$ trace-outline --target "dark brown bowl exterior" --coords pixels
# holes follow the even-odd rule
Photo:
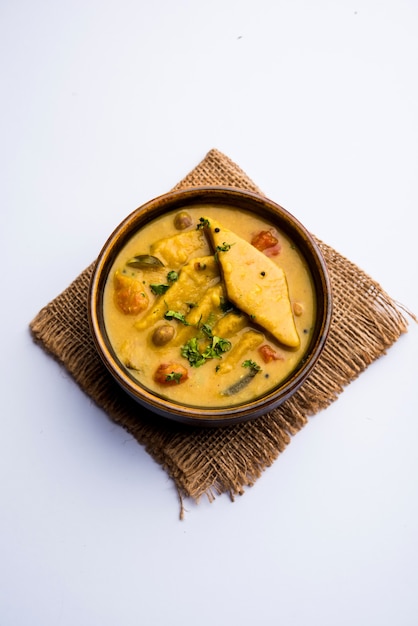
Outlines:
[[[224,426],[256,418],[279,406],[296,392],[313,369],[323,349],[330,327],[332,308],[331,288],[326,265],[318,246],[304,226],[286,210],[272,201],[255,193],[235,188],[218,187],[198,187],[176,191],[157,197],[132,212],[113,232],[100,252],[91,280],[88,307],[90,328],[96,348],[106,367],[122,388],[141,405],[155,413],[168,419],[199,426]],[[304,357],[289,377],[279,386],[260,398],[237,406],[217,408],[206,408],[182,406],[154,394],[142,386],[132,378],[118,360],[107,337],[103,314],[103,298],[104,288],[109,271],[119,251],[132,236],[147,223],[167,212],[198,204],[216,204],[236,208],[238,212],[242,210],[252,212],[269,221],[290,236],[303,254],[311,273],[316,292],[317,308],[317,320],[310,345]]]

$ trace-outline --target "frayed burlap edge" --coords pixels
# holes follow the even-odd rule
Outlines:
[[[181,517],[184,511],[183,499],[189,497],[197,501],[205,494],[211,502],[218,494],[229,493],[232,499],[254,483],[286,447],[292,438],[307,422],[308,418],[331,404],[349,383],[385,352],[407,329],[407,311],[391,299],[380,286],[355,265],[323,242],[317,240],[328,267],[333,291],[334,309],[329,337],[323,353],[310,377],[293,397],[279,408],[251,422],[214,429],[187,426],[163,420],[140,407],[121,391],[102,364],[94,348],[89,329],[87,311],[87,294],[94,263],[87,268],[67,289],[39,312],[29,326],[34,340],[63,365],[80,386],[109,417],[128,431],[167,472],[175,483],[181,503]],[[227,185],[262,192],[232,160],[214,148],[174,189],[206,185]]]

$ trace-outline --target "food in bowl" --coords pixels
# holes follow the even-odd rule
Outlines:
[[[328,330],[330,315],[330,294],[325,265],[312,239],[299,223],[280,207],[256,194],[223,188],[204,188],[167,194],[129,216],[104,247],[92,279],[90,313],[93,336],[104,362],[123,387],[141,403],[162,415],[183,421],[206,423],[228,423],[252,418],[276,406],[297,389],[320,353]]]
[[[178,403],[209,407],[222,407],[248,401],[262,395],[285,379],[305,354],[315,322],[315,292],[310,273],[300,252],[291,240],[273,225],[255,215],[242,213],[238,221],[235,209],[227,207],[196,206],[184,211],[174,211],[157,218],[140,230],[120,251],[109,273],[104,296],[104,319],[109,339],[120,361],[141,385]]]

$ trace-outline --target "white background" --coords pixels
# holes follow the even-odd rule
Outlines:
[[[165,473],[126,432],[112,424],[57,364],[32,343],[27,326],[40,309],[62,291],[95,258],[111,230],[138,205],[172,188],[215,146],[239,164],[269,197],[288,208],[315,234],[370,273],[393,298],[418,313],[417,249],[418,95],[418,3],[414,0],[193,0],[100,0],[48,1],[2,0],[0,7],[1,294],[0,545],[0,626],[226,625],[415,626],[418,622],[418,430],[416,401],[418,332],[416,324],[325,411],[313,418],[270,469],[233,504],[227,496],[186,504],[186,519],[180,522],[176,490]]]

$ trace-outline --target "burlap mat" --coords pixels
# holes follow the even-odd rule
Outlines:
[[[165,421],[135,404],[113,381],[97,355],[90,335],[87,314],[87,293],[94,263],[88,267],[67,289],[41,310],[30,325],[33,338],[68,370],[79,385],[113,421],[125,428],[172,477],[180,497],[182,517],[184,496],[197,500],[205,493],[211,501],[218,494],[228,492],[232,498],[254,483],[265,469],[270,466],[312,415],[328,406],[365,368],[386,351],[408,327],[402,310],[382,289],[378,284],[355,265],[326,244],[318,241],[328,266],[333,290],[334,308],[332,324],[326,347],[311,376],[295,395],[279,408],[252,422],[215,429],[185,426]],[[228,185],[261,192],[242,170],[226,156],[216,150],[211,150],[199,165],[180,182],[175,189],[204,185]]]

